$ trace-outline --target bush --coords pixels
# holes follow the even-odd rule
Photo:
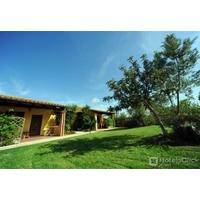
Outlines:
[[[82,112],[78,112],[77,111],[76,116],[73,126],[73,130],[77,130],[78,131],[82,130],[84,126],[83,121],[83,113]]]
[[[120,113],[122,114],[117,115],[115,119],[116,126],[119,127],[124,127],[131,128],[143,126],[155,125],[156,124],[155,120],[151,114],[145,114],[142,116],[136,113],[134,113],[130,116],[128,116],[124,113]]]
[[[149,115],[145,115],[144,118],[144,125],[147,126],[153,125],[157,124],[155,118],[151,115],[153,114],[147,114]]]
[[[127,117],[125,113],[122,113],[118,115],[115,117],[115,126],[118,127],[125,127],[126,121],[127,121]]]
[[[197,127],[200,122],[200,106],[197,104],[193,103],[188,100],[182,100],[180,103],[180,112],[178,116],[176,113],[176,109],[174,108],[169,108],[171,107],[165,108],[163,109],[161,115],[163,121],[166,126],[170,126],[174,128],[175,129],[181,126],[193,126]]]
[[[68,105],[67,108],[66,116],[65,121],[65,132],[68,133],[73,132],[73,131],[75,128],[75,124],[77,116],[76,109],[77,111],[77,105]]]
[[[89,130],[87,129],[92,130],[96,127],[95,126],[96,121],[94,115],[90,109],[90,107],[86,105],[82,110],[83,127],[84,130]]]
[[[108,117],[106,120],[106,127],[114,127],[115,125],[115,121],[111,118],[113,117]]]
[[[20,117],[16,117],[12,115],[2,114],[0,114],[0,146],[10,145],[16,143],[20,141],[21,137],[21,131],[23,127],[23,121],[24,119]]]

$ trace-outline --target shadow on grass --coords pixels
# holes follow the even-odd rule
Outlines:
[[[187,145],[187,144],[180,142],[174,141],[170,136],[166,138],[161,135],[147,136],[148,137],[131,135],[126,134],[128,135],[113,136],[109,136],[98,138],[100,137],[88,138],[84,138],[60,141],[56,143],[52,143],[44,145],[40,148],[44,148],[39,155],[44,155],[48,153],[66,153],[67,158],[68,157],[78,155],[83,155],[86,153],[94,151],[123,150],[132,147],[137,147],[139,146],[147,148],[157,147],[161,147],[164,149],[168,149],[168,146],[178,146]]]
[[[44,155],[48,153],[66,153],[68,157],[71,156],[79,155],[83,155],[86,153],[94,151],[121,150],[126,149],[132,147],[141,146],[145,146],[146,148],[150,148],[155,145],[150,138],[148,139],[143,137],[132,135],[122,135],[118,136],[114,136],[98,138],[99,137],[89,138],[85,138],[70,140],[66,140],[60,141],[56,143],[47,144],[41,147],[42,148],[47,149],[47,151],[40,151],[43,153],[39,153],[40,156]]]
[[[188,139],[189,140],[184,140],[183,138],[179,137],[175,137],[174,134],[169,134],[168,136],[164,136],[160,134],[161,135],[157,135],[149,137],[142,138],[139,142],[138,140],[138,145],[151,145],[156,146],[154,145],[167,146],[187,146],[185,145],[193,146],[197,146],[200,144],[196,142]]]

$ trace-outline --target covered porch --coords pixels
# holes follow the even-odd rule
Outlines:
[[[65,112],[66,114],[65,106],[58,104],[44,101],[28,99],[19,97],[0,95],[0,113],[11,113],[16,116],[24,119],[23,127],[21,137],[22,142],[29,140],[34,140],[49,137],[60,136],[64,136],[65,130]]]
[[[106,128],[110,128],[112,127],[107,127],[106,122],[106,120],[109,116],[114,122],[114,118],[115,114],[114,112],[104,111],[93,109],[90,110],[93,112],[95,119],[96,123],[95,124],[95,130],[106,129]]]

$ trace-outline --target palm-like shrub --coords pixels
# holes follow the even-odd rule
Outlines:
[[[90,109],[90,107],[86,105],[82,110],[83,127],[83,129],[87,129],[91,130],[95,128],[95,125],[96,121],[94,115]]]

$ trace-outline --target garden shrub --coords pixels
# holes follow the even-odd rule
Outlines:
[[[200,144],[200,106],[197,104],[185,99],[180,102],[180,111],[178,115],[176,113],[176,108],[168,107],[164,108],[162,112],[162,119],[165,125],[172,128],[173,130],[173,139],[175,144]]]
[[[125,113],[122,113],[118,115],[115,118],[115,123],[117,127],[124,127],[131,128],[143,126],[155,125],[156,124],[155,120],[151,114],[146,114],[142,116],[134,113],[133,112],[131,116],[126,115]]]
[[[197,104],[193,103],[188,100],[182,100],[180,103],[180,112],[178,116],[176,113],[176,109],[174,108],[169,107],[167,108],[163,108],[161,115],[163,121],[166,126],[171,126],[174,130],[180,127],[181,126],[193,126],[198,128],[200,126],[198,125],[200,122],[200,106]]]
[[[143,121],[144,121],[144,125],[146,126],[155,125],[157,124],[155,118],[151,115],[153,114],[147,114],[149,115],[145,115]]]
[[[76,116],[73,126],[73,130],[77,130],[78,131],[82,130],[84,126],[83,121],[83,113],[82,112],[78,112],[77,111]]]
[[[75,126],[77,125],[75,125],[77,117],[77,111],[76,113],[77,107],[77,105],[68,105],[67,108],[66,116],[65,121],[65,131],[68,135],[71,131],[73,133],[76,127]]]
[[[117,115],[116,114],[115,121],[115,126],[118,127],[125,127],[126,122],[127,118],[126,114],[125,113],[121,113]]]
[[[23,127],[24,118],[18,117],[16,117],[12,115],[4,114],[0,114],[0,146],[10,145],[15,143],[20,142],[22,129]]]
[[[115,122],[113,118],[112,117],[108,117],[106,120],[106,127],[114,127],[115,126]]]
[[[83,128],[85,130],[89,130],[87,129],[91,130],[95,129],[95,125],[96,121],[94,115],[90,109],[90,107],[86,105],[82,110],[82,114]]]

